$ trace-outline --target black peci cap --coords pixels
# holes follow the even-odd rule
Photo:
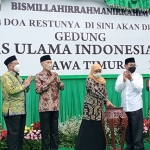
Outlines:
[[[46,56],[42,56],[40,59],[40,62],[42,62],[46,60],[51,60],[51,59],[50,55],[44,55]]]
[[[17,60],[16,56],[14,55],[9,57],[4,61],[4,63],[7,67],[9,63],[15,60]]]

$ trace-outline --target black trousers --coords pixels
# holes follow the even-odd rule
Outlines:
[[[126,142],[127,146],[125,150],[144,150],[143,134],[143,114],[142,109],[139,109],[139,110],[132,112],[126,112],[126,113],[128,117],[128,125],[126,133]]]
[[[8,150],[22,150],[23,148],[24,131],[25,127],[26,119],[26,115],[18,115],[14,116],[5,116],[4,118],[6,125],[8,133],[7,136],[7,140]]]
[[[59,143],[58,128],[58,120],[59,112],[57,111],[51,111],[47,112],[40,112],[40,119],[41,127],[42,143],[42,150],[58,150]],[[50,135],[50,140],[49,138]]]

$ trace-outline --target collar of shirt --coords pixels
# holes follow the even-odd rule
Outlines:
[[[9,72],[15,76],[15,77],[19,76],[19,73],[11,71],[7,71]]]
[[[44,70],[42,72],[44,75],[51,76],[52,74],[50,71],[48,72]]]
[[[135,72],[130,74],[133,75],[133,76],[138,73]]]

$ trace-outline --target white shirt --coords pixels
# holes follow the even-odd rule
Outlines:
[[[132,73],[132,77],[133,81],[131,81],[127,79],[126,82],[123,82],[123,74],[119,75],[116,82],[115,89],[117,92],[121,92],[122,102],[121,101],[121,106],[122,106],[124,111],[126,112],[130,112],[138,110],[142,108],[143,107],[142,96],[143,83],[143,79],[141,75],[137,73]]]

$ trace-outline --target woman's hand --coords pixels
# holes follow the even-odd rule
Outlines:
[[[106,106],[109,107],[115,107],[109,100],[106,102]]]

